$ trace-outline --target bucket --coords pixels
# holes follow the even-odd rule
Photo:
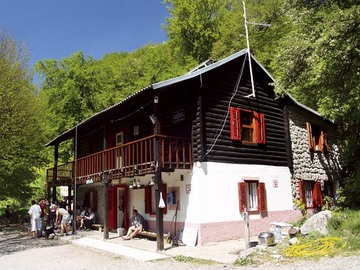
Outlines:
[[[270,232],[261,232],[258,237],[258,244],[261,245],[270,246],[275,245],[274,234]]]
[[[124,234],[124,228],[117,228],[117,233],[119,237],[123,236]]]

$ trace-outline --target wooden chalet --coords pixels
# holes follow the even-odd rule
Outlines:
[[[242,215],[244,210],[250,214],[250,228],[253,235],[268,229],[271,222],[278,221],[288,222],[297,218],[301,212],[294,209],[294,192],[292,155],[294,148],[286,106],[287,100],[275,100],[272,77],[255,58],[251,58],[256,91],[252,92],[247,50],[243,50],[217,62],[206,62],[185,75],[151,85],[120,102],[92,116],[57,137],[47,144],[55,149],[54,167],[47,170],[46,181],[49,193],[55,194],[57,186],[69,186],[76,205],[86,204],[96,209],[100,221],[107,229],[128,228],[131,212],[134,207],[147,219],[150,229],[161,234],[170,231],[187,244],[200,244],[244,237]],[[64,164],[58,164],[59,144],[67,140],[73,140],[75,147],[74,161]],[[167,206],[160,210],[158,206],[161,195]]]

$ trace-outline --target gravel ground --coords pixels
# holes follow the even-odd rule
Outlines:
[[[357,255],[345,257],[323,258],[316,261],[310,260],[287,263],[283,262],[271,263],[267,263],[257,266],[246,266],[238,267],[231,265],[220,264],[214,265],[200,265],[189,263],[176,262],[172,259],[168,259],[159,261],[143,262],[89,249],[78,247],[67,243],[66,241],[37,239],[31,239],[29,234],[25,228],[17,226],[18,227],[0,228],[0,269],[34,269],[38,270],[45,269],[75,269],[79,270],[84,269],[125,269],[129,270],[133,269],[162,270],[179,270],[202,269],[213,270],[221,268],[230,270],[235,269],[240,269],[247,270],[251,269],[272,270],[321,270],[360,269],[360,255]]]

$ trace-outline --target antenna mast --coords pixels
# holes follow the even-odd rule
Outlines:
[[[246,16],[246,12],[245,1],[242,1],[243,5],[244,15],[244,21],[246,36],[247,47],[249,66],[250,74],[252,90],[252,93],[246,96],[247,97],[256,97],[255,92],[254,82],[252,69],[251,58],[250,45],[248,31],[248,24],[252,24],[265,26],[269,27],[270,25],[271,24],[254,23],[248,22]]]

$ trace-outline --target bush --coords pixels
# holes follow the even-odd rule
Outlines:
[[[338,191],[338,196],[337,201],[338,205],[344,208],[356,209],[360,209],[360,173],[354,173],[349,176],[345,178],[342,186]]]

